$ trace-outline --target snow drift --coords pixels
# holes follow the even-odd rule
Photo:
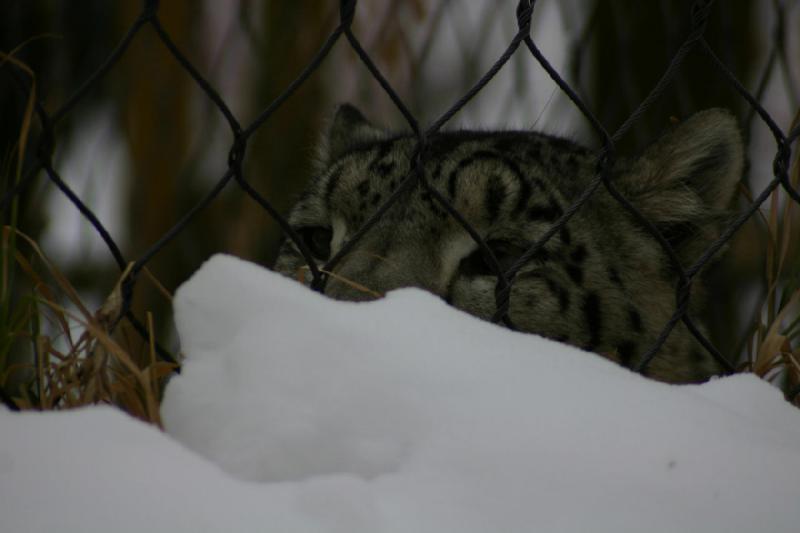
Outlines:
[[[255,265],[225,256],[215,256],[177,291],[175,317],[186,359],[182,374],[171,381],[161,410],[168,434],[198,455],[151,428],[104,408],[59,414],[0,414],[1,516],[10,531],[42,531],[58,526],[67,531],[135,530],[328,531],[370,532],[571,531],[797,531],[800,524],[800,414],[767,384],[743,374],[691,387],[652,382],[598,357],[533,335],[510,332],[457,311],[427,293],[407,288],[370,303],[334,302]]]

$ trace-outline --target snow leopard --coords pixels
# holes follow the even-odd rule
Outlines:
[[[346,104],[339,106],[322,140],[314,177],[288,216],[289,224],[321,269],[394,193],[397,198],[326,276],[325,295],[342,300],[370,300],[401,287],[417,287],[431,292],[457,308],[487,321],[496,315],[497,267],[505,272],[560,219],[598,175],[598,152],[567,139],[535,131],[490,131],[456,130],[437,133],[429,137],[421,153],[415,135],[393,132],[373,124],[356,107]],[[507,319],[515,329],[560,341],[601,355],[631,369],[637,369],[676,309],[676,289],[681,280],[673,259],[690,266],[721,233],[743,170],[743,141],[735,117],[725,109],[709,109],[667,124],[667,130],[637,156],[615,157],[608,172],[612,185],[669,243],[676,255],[672,260],[654,235],[601,184],[583,206],[518,270],[511,286]],[[642,374],[671,384],[701,382],[722,370],[716,361],[682,322],[678,322]],[[309,285],[313,276],[295,241],[284,240],[274,269]],[[694,281],[688,310],[695,317],[704,303],[700,275]],[[441,202],[443,196],[475,233],[474,237]],[[493,261],[473,237],[481,238],[495,257]],[[422,179],[409,179],[416,172]]]

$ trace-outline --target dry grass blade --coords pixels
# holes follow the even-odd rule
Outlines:
[[[320,269],[320,272],[324,273],[359,292],[367,294],[377,299],[383,297],[384,295],[356,282],[337,274],[336,272]],[[306,272],[310,269],[307,265],[299,267],[296,279],[302,283],[306,277]]]
[[[69,299],[73,305],[80,310],[81,314],[85,317],[89,317],[92,315],[84,305],[79,295],[72,285],[59,269],[54,266],[35,241],[20,231],[12,228],[6,228],[12,230],[20,237],[25,240],[35,253],[43,262],[59,287]]]
[[[159,404],[163,380],[174,371],[175,365],[155,361],[155,340],[152,333],[152,317],[148,322],[150,327],[149,352],[149,364],[139,366],[132,355],[133,345],[124,338],[121,343],[109,333],[109,326],[118,315],[121,307],[121,284],[129,272],[124,272],[101,308],[95,313],[90,312],[71,283],[47,257],[34,240],[13,228],[5,228],[4,235],[15,234],[29,247],[36,262],[44,266],[52,286],[37,269],[34,263],[19,250],[15,250],[15,260],[34,291],[33,311],[28,319],[37,321],[44,317],[66,345],[64,350],[57,349],[50,337],[37,332],[38,327],[26,332],[27,323],[19,326],[19,338],[29,338],[33,346],[32,362],[26,365],[17,365],[4,369],[3,384],[11,372],[33,372],[35,386],[32,390],[23,388],[15,401],[20,408],[52,409],[69,408],[89,404],[104,403],[117,405],[136,417],[160,426]],[[76,311],[71,311],[58,301],[64,298]],[[76,338],[72,333],[75,327],[82,331]]]
[[[158,387],[148,369],[140,369],[134,362],[126,350],[115,341],[95,317],[84,319],[53,302],[44,301],[45,304],[55,311],[65,315],[85,327],[86,360],[87,364],[82,366],[84,382],[80,388],[83,393],[89,388],[88,383],[93,380],[91,386],[101,390],[114,390],[107,385],[107,373],[122,372],[117,376],[119,382],[125,386],[116,389],[126,400],[121,406],[138,418],[161,425],[159,412]],[[91,395],[92,403],[100,398]],[[89,398],[83,397],[84,402]]]
[[[792,390],[800,384],[800,371],[798,364],[800,329],[796,330],[800,321],[800,267],[795,259],[799,257],[797,231],[798,218],[795,203],[780,186],[771,194],[767,217],[759,209],[758,214],[765,223],[765,232],[767,251],[764,272],[766,290],[759,314],[756,318],[748,348],[748,369],[766,380],[773,381],[781,380],[785,390]],[[796,156],[790,172],[789,181],[796,188],[800,182],[800,160]],[[800,121],[799,110],[790,128],[794,128]]]
[[[788,317],[800,300],[800,290],[796,290],[792,295],[788,302],[779,312],[774,318],[757,353],[756,358],[753,364],[753,371],[763,377],[765,369],[769,368],[769,363],[783,353],[791,352],[791,349],[788,338],[781,332],[782,325]]]

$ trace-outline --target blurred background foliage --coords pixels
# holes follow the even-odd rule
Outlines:
[[[145,26],[116,65],[57,126],[55,167],[108,228],[128,261],[140,257],[224,175],[232,135],[219,112],[175,60],[151,28]],[[690,0],[540,0],[535,7],[532,38],[612,133],[654,87],[691,28]],[[339,22],[338,2],[218,1],[174,1],[160,3],[159,18],[174,42],[222,96],[244,127],[281,93],[300,72]],[[467,91],[500,55],[516,32],[515,1],[386,0],[359,3],[353,29],[372,58],[423,124],[434,120]],[[310,175],[315,143],[334,105],[342,100],[356,103],[377,122],[403,128],[402,118],[342,38],[324,64],[258,131],[247,147],[246,177],[280,212],[286,212]],[[35,72],[39,100],[49,112],[56,110],[101,65],[141,11],[141,1],[5,0],[0,8],[0,51],[11,54]],[[798,110],[799,2],[728,0],[713,5],[705,38],[726,65],[786,131]],[[274,259],[280,231],[274,221],[235,185],[231,185],[149,261],[149,271],[171,292],[213,253],[226,252],[267,265]],[[43,174],[20,196],[18,227],[38,243],[87,301],[99,308],[118,280],[120,271],[87,222]],[[750,165],[745,185],[757,193],[771,178],[775,145],[763,124],[699,49],[692,50],[667,90],[618,144],[621,153],[639,150],[677,119],[707,107],[726,107],[738,114],[750,144]],[[522,48],[498,76],[448,126],[534,127],[598,145],[586,122]],[[709,316],[713,340],[729,357],[742,353],[766,291],[765,258],[769,229],[756,217],[738,233],[732,251],[714,271]],[[13,183],[15,156],[27,95],[25,79],[6,62],[0,70],[0,151],[4,191]],[[135,289],[134,314],[152,313],[159,341],[175,350],[169,303],[153,284],[140,282]],[[792,246],[782,284],[797,276],[798,251]],[[114,152],[117,164],[96,166]],[[24,167],[32,164],[33,151],[29,148]],[[9,211],[2,213],[3,224],[9,224]],[[97,134],[88,125],[102,123]],[[34,121],[32,140],[40,133]]]

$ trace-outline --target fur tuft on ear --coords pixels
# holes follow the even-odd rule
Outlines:
[[[709,109],[695,114],[656,141],[619,176],[620,189],[648,219],[658,226],[678,249],[679,254],[691,260],[719,235],[721,218],[730,205],[743,171],[744,151],[742,139],[736,120],[731,113],[723,109]]]
[[[387,136],[384,131],[370,123],[358,109],[349,103],[345,103],[338,107],[323,143],[321,154],[324,165],[329,165],[357,146],[377,140]]]

